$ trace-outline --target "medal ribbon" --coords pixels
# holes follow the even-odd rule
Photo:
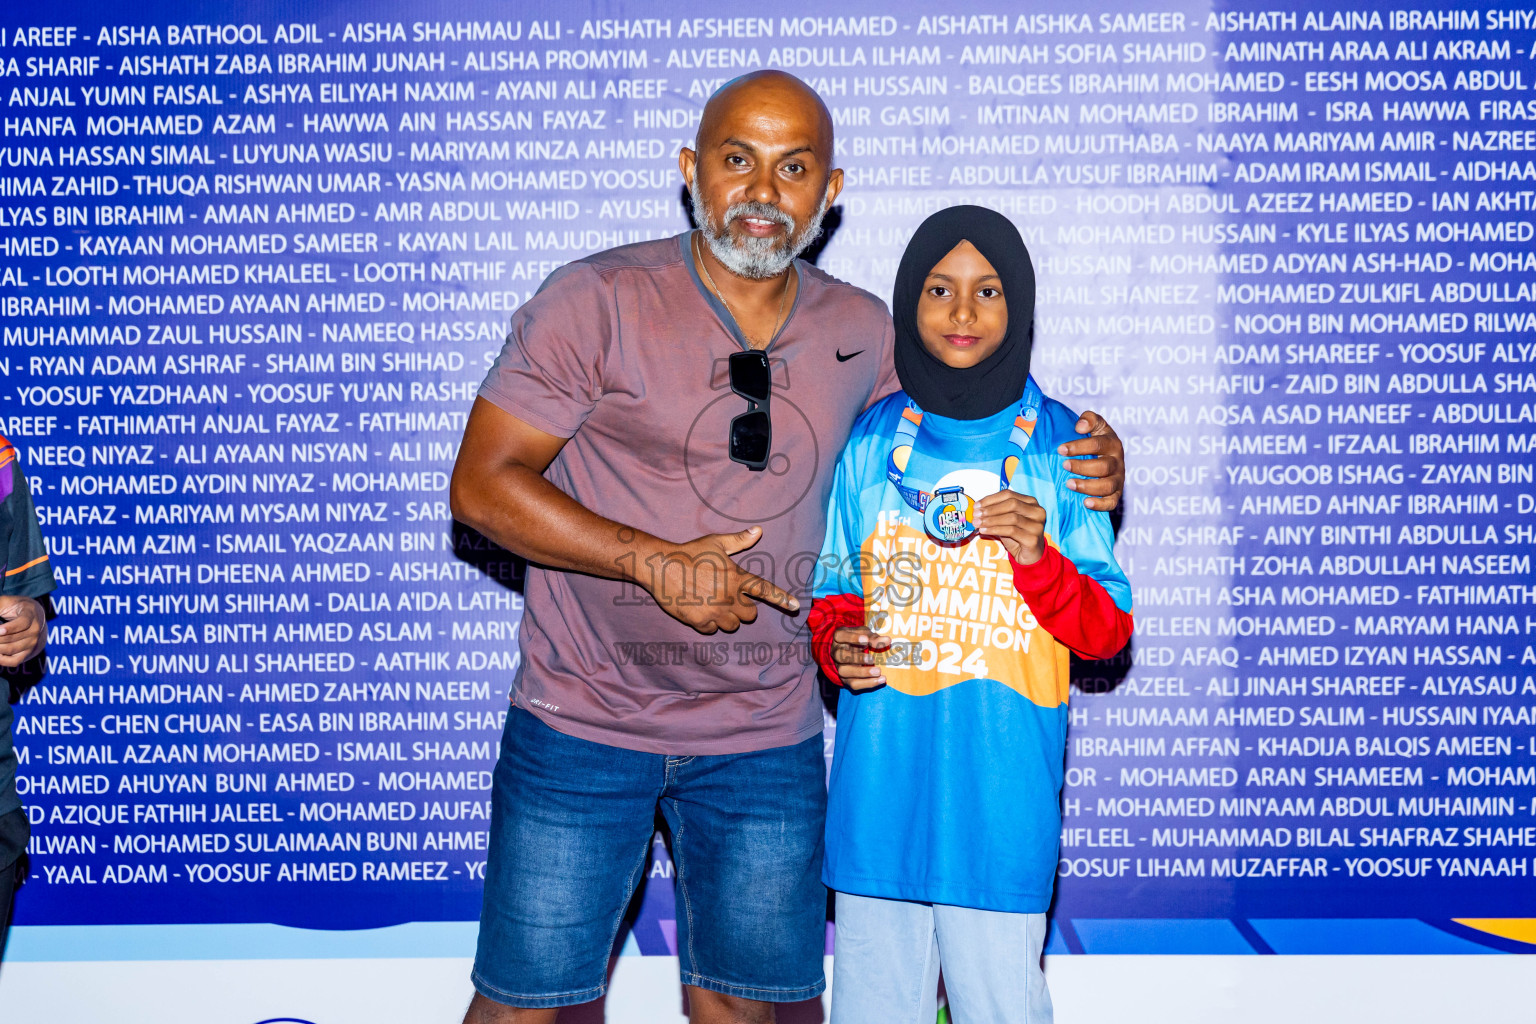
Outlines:
[[[924,414],[910,399],[899,420],[892,447],[887,460],[887,476],[908,506],[920,513],[926,512],[933,493],[905,484],[905,470],[914,452],[916,439]],[[1009,436],[1009,443],[1016,449],[1016,453],[1005,456],[999,467],[1000,489],[1007,489],[1021,461],[1037,421],[1042,400],[1042,394],[1031,374],[1026,383],[1025,392]]]

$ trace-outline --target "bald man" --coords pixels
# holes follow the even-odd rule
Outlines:
[[[530,562],[519,639],[521,659],[496,771],[485,895],[467,1024],[554,1021],[559,1007],[599,998],[624,911],[644,873],[658,811],[669,829],[676,874],[676,946],[694,1024],[773,1021],[773,1004],[816,997],[823,989],[825,891],[820,881],[825,796],[821,705],[802,612],[823,537],[832,470],[858,413],[895,389],[892,322],[881,300],[797,260],[842,189],[828,110],[810,87],[782,72],[759,72],[728,83],[707,103],[694,145],[679,154],[699,231],[602,252],[559,268],[518,312],[470,415],[450,489],[454,516]],[[1119,440],[1095,417],[1098,435],[1072,443],[1082,488],[1113,508],[1123,481]]]

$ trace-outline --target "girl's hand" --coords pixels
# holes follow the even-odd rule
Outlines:
[[[876,688],[885,684],[875,653],[888,650],[893,640],[866,627],[841,627],[834,631],[832,657],[837,666],[840,683],[851,690],[860,691]]]
[[[980,500],[975,507],[978,533],[998,539],[1016,563],[1027,565],[1037,561],[1044,555],[1044,529],[1046,521],[1046,512],[1033,497],[1010,490],[1002,490]]]

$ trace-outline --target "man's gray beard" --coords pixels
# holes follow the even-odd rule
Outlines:
[[[710,250],[719,262],[736,275],[750,279],[759,280],[775,277],[787,270],[797,257],[819,237],[828,205],[825,194],[819,209],[798,235],[786,234],[782,239],[747,237],[736,240],[724,228],[719,234],[715,233],[712,213],[696,187],[689,190],[692,213]],[[725,212],[724,225],[741,216],[750,216],[774,221],[793,233],[793,219],[776,207],[756,202],[742,202],[729,207]]]

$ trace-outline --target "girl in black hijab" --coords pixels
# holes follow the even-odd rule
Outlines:
[[[956,1024],[1049,1024],[1052,1006],[1040,965],[1056,868],[1067,713],[1069,652],[1105,659],[1122,649],[1131,632],[1129,585],[1115,562],[1107,514],[1087,510],[1054,451],[1074,436],[1077,415],[1043,395],[1030,375],[1035,280],[1028,251],[1014,225],[995,211],[964,205],[933,214],[914,234],[900,263],[894,292],[895,365],[904,390],[873,405],[856,424],[835,476],[821,565],[831,570],[817,584],[810,619],[814,650],[825,673],[841,685],[827,816],[824,882],[838,894],[832,1024],[926,1024],[935,1018],[940,965]]]
[[[1035,298],[1035,278],[1031,258],[1016,227],[998,212],[978,206],[956,206],[941,211],[928,218],[911,237],[900,263],[894,287],[895,365],[904,391],[922,410],[957,419],[974,420],[989,416],[1018,401],[1030,372]],[[946,361],[932,326],[926,341],[918,323],[918,309],[929,288],[929,278],[942,260],[963,243],[976,250],[996,275],[994,282],[1004,302],[1003,331],[997,347],[981,359],[955,366]]]

